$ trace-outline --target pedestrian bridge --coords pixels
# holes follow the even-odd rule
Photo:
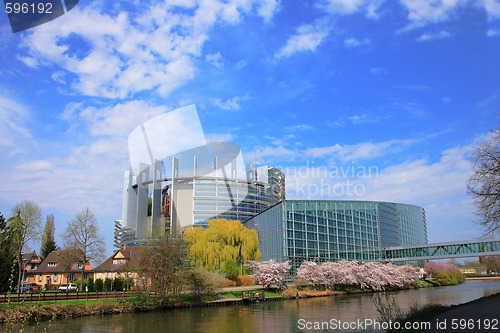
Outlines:
[[[392,262],[440,259],[474,257],[492,255],[500,255],[500,238],[492,238],[488,239],[480,239],[476,240],[436,243],[406,246],[385,247],[382,252],[383,261]]]

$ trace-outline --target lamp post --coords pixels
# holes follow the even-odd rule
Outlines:
[[[24,291],[24,283],[25,277],[26,265],[28,260],[25,258],[23,258],[23,271],[21,285],[21,295]]]

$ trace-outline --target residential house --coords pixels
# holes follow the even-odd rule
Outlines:
[[[460,271],[464,274],[487,274],[486,265],[471,265],[469,266],[461,266],[459,267]]]
[[[131,278],[134,280],[134,284],[137,284],[139,277],[136,271],[138,269],[140,261],[140,254],[143,247],[141,246],[124,246],[119,250],[117,251],[100,265],[93,269],[94,276],[94,280],[99,279],[114,279],[119,277],[124,278]]]
[[[35,275],[38,267],[41,263],[41,261],[39,257],[36,253],[35,251],[34,251],[30,253],[26,253],[22,254],[22,263],[24,270],[23,275],[22,273],[21,279],[23,279],[23,284],[30,283],[36,283],[35,279]]]
[[[85,266],[75,258],[74,251],[68,250],[60,250],[60,249],[51,252],[43,261],[36,270],[35,274],[36,276],[34,283],[45,286],[46,289],[54,289],[63,284],[69,283],[78,279],[78,280],[82,278],[82,270],[85,268],[84,279],[92,276],[92,267],[89,262],[85,263]]]

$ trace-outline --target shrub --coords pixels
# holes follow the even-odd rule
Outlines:
[[[113,285],[113,290],[122,291],[123,291],[124,285],[124,279],[120,277],[116,277],[118,278],[115,278],[112,285]]]
[[[228,260],[224,263],[223,272],[224,274],[227,279],[234,281],[236,281],[240,271],[240,268],[236,262],[237,261],[232,260]]]
[[[441,285],[442,286],[455,285],[459,283],[459,282],[456,276],[451,272],[444,272],[439,270],[434,272],[433,276],[435,281]]]
[[[226,279],[223,283],[222,287],[232,287],[236,286],[236,282],[228,279]]]
[[[88,278],[86,282],[88,289],[89,292],[91,292],[95,291],[94,285],[94,281],[93,278]]]
[[[239,275],[236,279],[236,284],[239,286],[248,286],[255,285],[255,280],[250,277],[251,276],[245,275]]]
[[[195,267],[189,271],[186,275],[188,285],[190,290],[196,301],[200,302],[206,297],[214,296],[217,292],[222,286],[224,278],[218,274],[208,271],[202,267]]]
[[[94,285],[94,287],[95,291],[103,291],[103,283],[102,279],[96,279]]]
[[[104,290],[107,291],[111,291],[112,280],[108,278],[105,278],[104,283]]]

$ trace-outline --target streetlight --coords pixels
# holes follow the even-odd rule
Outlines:
[[[25,276],[26,266],[28,259],[26,258],[21,259],[23,260],[23,271],[21,285],[21,295],[24,291],[24,282]]]

